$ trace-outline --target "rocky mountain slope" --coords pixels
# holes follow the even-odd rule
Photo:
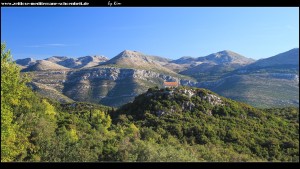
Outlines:
[[[56,63],[65,67],[72,68],[76,68],[91,67],[99,65],[102,62],[104,62],[108,60],[109,59],[104,56],[87,56],[81,57],[74,59],[76,58],[72,58],[64,57],[63,57],[56,56],[52,57],[45,59],[54,63]]]
[[[246,65],[250,63],[254,62],[254,60],[241,55],[237,53],[233,52],[229,50],[226,50],[222,51],[215,53],[209,55],[204,57],[200,57],[196,60],[202,62],[211,62],[217,64],[224,64],[229,63],[233,64]]]
[[[103,66],[109,66],[125,68],[131,68],[147,70],[155,71],[159,72],[170,73],[174,74],[176,72],[171,71],[171,70],[164,67],[163,65],[167,64],[170,60],[156,56],[152,56],[146,55],[136,51],[124,50],[124,51],[108,61],[101,64]]]
[[[267,59],[260,60],[256,62],[231,51],[222,51],[203,57],[196,58],[188,57],[184,57],[177,60],[172,60],[156,56],[145,55],[139,52],[126,50],[122,52],[115,57],[105,62],[103,57],[83,57],[75,59],[71,58],[55,56],[42,61],[26,60],[16,62],[28,67],[22,71],[31,71],[34,75],[33,81],[36,90],[44,91],[44,94],[65,101],[84,101],[103,104],[117,107],[134,100],[135,96],[144,92],[150,87],[158,86],[161,87],[164,81],[177,81],[183,85],[207,88],[223,96],[245,102],[258,107],[283,106],[292,105],[299,106],[299,61],[299,49],[294,49],[289,51]],[[267,67],[258,65],[267,65],[261,63],[270,63]],[[198,81],[193,80],[192,76],[198,80]]]
[[[264,107],[268,107],[273,106],[277,107],[290,105],[299,106],[299,48],[296,48],[269,58],[263,59],[246,66],[235,70],[214,81],[207,81],[199,83],[198,86],[207,88],[223,96],[248,103],[255,106]]]
[[[181,72],[179,73],[186,75],[191,76],[195,78],[199,81],[208,80],[213,80],[218,78],[224,75],[225,74],[235,70],[239,68],[254,62],[254,60],[252,59],[247,58],[241,55],[234,52],[228,50],[224,50],[216,53],[214,53],[204,57],[200,57],[196,59],[193,59],[191,63],[192,63],[188,69]]]
[[[36,63],[36,62],[37,61],[32,58],[27,58],[23,59],[20,59],[16,60],[16,63],[19,65],[27,67],[27,66],[32,65]]]
[[[33,72],[34,76],[33,82],[45,85],[57,91],[53,94],[49,93],[49,95],[57,96],[56,92],[59,92],[72,99],[78,101],[83,101],[97,103],[112,106],[120,106],[123,104],[133,100],[135,96],[144,92],[150,87],[157,86],[162,87],[164,81],[179,81],[183,85],[195,85],[196,82],[190,80],[151,71],[138,69],[118,68],[109,67],[105,68],[94,68],[77,70],[53,71]],[[39,90],[44,90],[43,88],[39,88]]]
[[[82,66],[86,63],[91,66],[91,62],[84,62],[92,57],[84,57],[76,59],[56,56],[37,62],[22,71],[31,71],[34,76],[32,83],[33,88],[43,94],[62,101],[63,102],[68,102],[73,100],[78,101],[86,101],[95,103],[99,103],[111,106],[120,106],[123,104],[133,100],[135,96],[144,92],[150,87],[157,86],[162,87],[163,81],[178,81],[184,85],[194,85],[196,82],[192,80],[192,78],[178,74],[162,66],[171,60],[155,56],[151,56],[132,51],[126,50],[115,57],[108,61],[92,67],[87,66]],[[38,63],[48,63],[48,67],[41,67]],[[102,60],[99,57],[97,61]],[[62,65],[67,67],[58,67]],[[82,64],[76,64],[80,62]]]
[[[256,61],[256,62],[251,64],[244,68],[245,69],[254,69],[271,67],[282,66],[287,66],[287,69],[291,69],[294,66],[298,67],[299,70],[299,48],[295,48],[285,52],[284,52],[274,56]]]
[[[289,74],[267,73],[261,73],[259,74],[242,74],[229,76],[219,79],[215,81],[202,82],[198,83],[197,87],[203,87],[211,90],[225,97],[244,102],[252,105],[258,107],[271,107],[294,106],[299,106],[299,76],[296,74]]]
[[[70,69],[68,68],[55,63],[45,60],[37,60],[36,63],[35,63],[31,65],[27,65],[29,66],[25,68],[21,71],[27,72],[28,71],[36,71],[53,70],[61,70]]]

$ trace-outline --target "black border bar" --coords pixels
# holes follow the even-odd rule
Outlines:
[[[158,0],[138,0],[133,1],[131,0],[127,1],[123,0],[106,0],[102,1],[96,0],[64,0],[60,1],[54,0],[1,0],[1,7],[45,7],[45,6],[49,7],[53,6],[54,7],[68,6],[73,7],[238,7],[247,6],[252,7],[256,6],[269,7],[299,7],[300,1],[298,0],[186,0],[174,1],[168,0],[170,1],[162,0],[158,1]]]

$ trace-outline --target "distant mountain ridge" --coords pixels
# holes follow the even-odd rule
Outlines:
[[[33,71],[46,70],[69,69],[67,68],[73,69],[84,68],[96,66],[100,64],[102,62],[104,62],[108,60],[108,58],[104,56],[98,56],[94,55],[96,56],[85,56],[77,58],[70,58],[66,56],[53,56],[49,58],[47,58],[43,60],[35,60],[31,58],[20,59],[16,60],[16,62],[23,70],[24,71]]]
[[[43,60],[38,60],[33,64],[29,65],[21,71],[27,72],[28,71],[34,71],[51,70],[61,70],[68,69],[68,68],[52,62],[51,61]]]
[[[256,61],[234,52],[227,50],[218,52],[202,57],[195,58],[186,56],[176,60],[173,60],[158,56],[154,56],[135,51],[125,50],[109,60],[105,57],[88,56],[77,58],[70,58],[62,56],[54,56],[41,61],[36,61],[32,59],[25,59],[16,61],[24,71],[32,71],[35,75],[33,79],[35,89],[41,93],[50,97],[58,98],[64,102],[72,100],[79,101],[85,101],[118,107],[133,100],[135,96],[145,92],[150,87],[159,86],[161,88],[164,81],[178,81],[181,85],[205,88],[209,89],[223,96],[248,103],[254,106],[262,107],[294,105],[299,106],[299,49],[297,48],[269,58]]]
[[[143,69],[156,69],[161,71],[170,72],[174,71],[172,67],[185,67],[186,69],[191,68],[200,64],[207,63],[215,65],[231,63],[243,64],[247,64],[254,61],[253,59],[250,59],[238,54],[228,50],[221,51],[207,56],[195,58],[187,56],[181,58],[176,60],[173,60],[166,58],[158,56],[146,55],[140,52],[128,50],[125,50],[120,53],[114,57],[110,59],[104,56],[85,56],[77,58],[70,58],[66,56],[54,56],[43,60],[49,61],[55,63],[64,67],[75,69],[80,68],[91,67],[100,65],[104,66],[107,65],[111,66],[113,65],[121,67],[125,67]],[[17,64],[25,67],[36,63],[36,60],[29,58],[15,60]]]
[[[216,53],[214,53],[204,57],[200,57],[196,60],[199,61],[203,62],[207,61],[212,62],[216,64],[224,64],[228,63],[237,64],[245,65],[253,62],[256,60],[248,58],[237,53],[233,52],[229,50],[224,50]]]
[[[37,61],[32,58],[26,58],[24,59],[20,59],[16,60],[16,63],[19,65],[24,66],[28,66],[33,64],[36,63],[36,62]]]
[[[259,60],[250,64],[234,70],[213,81],[208,81],[202,82],[197,86],[207,88],[223,96],[248,103],[255,106],[265,107],[274,106],[287,106],[291,105],[299,107],[299,48],[295,48],[293,49],[268,58]]]
[[[299,48],[295,48],[285,52],[281,53],[271,57],[263,59],[261,59],[247,66],[246,68],[259,68],[275,66],[282,65],[299,65]]]
[[[228,50],[226,50],[215,53],[202,57],[192,59],[192,63],[189,68],[180,72],[182,74],[191,76],[195,78],[199,81],[208,80],[214,80],[221,77],[222,76],[227,73],[254,62],[254,60]]]
[[[59,57],[55,56],[53,57],[45,59],[50,61],[66,67],[71,68],[77,68],[90,67],[98,65],[102,62],[104,62],[108,60],[108,58],[104,56],[87,56],[76,58],[78,59],[63,57]]]
[[[134,68],[147,70],[151,70],[160,71],[168,73],[174,73],[173,71],[162,66],[166,64],[172,60],[156,56],[146,55],[142,53],[136,51],[124,50],[119,54],[108,61],[106,62],[101,63],[102,66],[107,65],[111,66],[114,65],[119,67]]]

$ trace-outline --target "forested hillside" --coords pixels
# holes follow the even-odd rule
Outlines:
[[[83,102],[61,103],[43,97],[34,92],[26,84],[31,80],[24,74],[20,75],[20,70],[12,60],[10,52],[5,49],[5,45],[1,43],[1,162],[22,161],[29,162],[33,161],[40,162],[48,161],[55,162],[77,161],[81,162],[112,161],[233,161],[299,161],[299,109],[291,107],[287,108],[257,109],[246,104],[227,99],[205,89],[182,87],[174,89],[167,89],[151,88],[145,93],[136,97],[134,101],[116,110],[110,107]]]
[[[178,144],[191,146],[196,153],[198,158],[207,161],[299,161],[299,109],[291,107],[266,109],[257,109],[251,106],[222,97],[208,90],[204,89],[184,87],[180,87],[175,89],[168,89],[150,88],[148,92],[137,97],[134,102],[123,106],[113,115],[118,123],[127,122],[135,122],[135,124],[148,132],[141,135],[143,139],[155,140],[159,144],[161,138],[166,138],[172,140]]]

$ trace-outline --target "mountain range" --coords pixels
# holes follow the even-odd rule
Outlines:
[[[215,81],[206,83],[206,81],[199,86],[204,87],[214,91],[223,96],[248,103],[255,106],[269,107],[276,106],[288,106],[290,105],[299,106],[299,49],[295,48],[286,52],[264,59],[259,60],[248,65],[239,68],[227,74]]]
[[[88,56],[77,58],[70,58],[63,56],[55,56],[42,60],[36,60],[28,58],[16,60],[16,63],[22,68],[22,72],[32,72],[33,78],[30,84],[33,88],[43,95],[63,102],[84,101],[118,107],[126,103],[133,101],[136,96],[147,91],[151,87],[157,86],[163,87],[163,81],[177,81],[182,85],[187,86],[207,88],[221,95],[235,100],[242,101],[257,107],[288,106],[299,106],[299,48],[296,48],[265,59],[256,61],[234,52],[226,50],[215,53],[202,57],[195,58],[186,56],[176,60],[173,60],[158,56],[147,55],[136,51],[125,50],[116,56],[110,59],[103,56]]]
[[[254,60],[228,50],[227,50],[219,52],[215,53],[214,53],[204,57],[200,57],[189,63],[192,63],[189,68],[179,73],[191,76],[195,78],[199,81],[215,80],[216,79],[229,72],[249,64],[254,62]]]

